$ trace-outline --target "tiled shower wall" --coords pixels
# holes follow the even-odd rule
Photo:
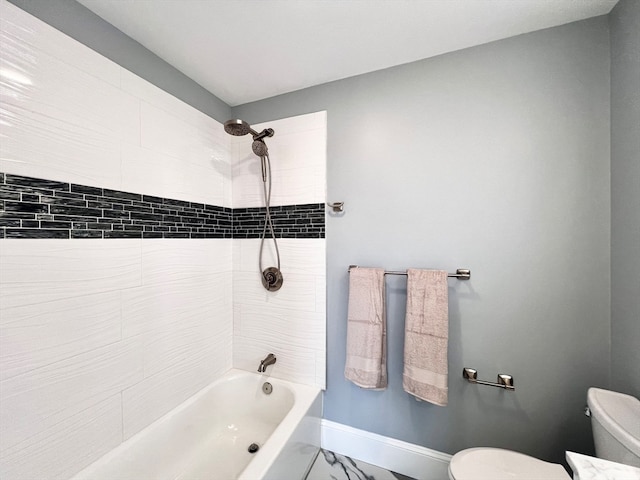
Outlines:
[[[273,218],[275,230],[284,225],[295,232],[280,232],[278,242],[284,281],[282,289],[276,292],[268,292],[262,286],[258,272],[260,239],[234,235],[233,244],[234,338],[233,367],[255,371],[258,366],[255,361],[270,352],[276,354],[277,362],[270,370],[274,376],[325,388],[326,330],[326,291],[325,233],[324,229],[326,174],[326,112],[318,112],[255,125],[253,129],[273,128],[276,135],[266,140],[272,160],[273,185],[270,204],[274,207]],[[260,161],[251,151],[251,137],[233,137],[232,145],[233,167],[233,200],[234,212],[249,210],[265,205]],[[264,243],[263,268],[277,265],[274,243],[268,240]],[[297,209],[290,210],[289,217],[297,217],[294,224],[283,218],[280,209],[284,205],[300,205]]]
[[[1,82],[0,163],[3,218],[7,238],[0,240],[0,466],[3,479],[67,478],[124,441],[230,369],[232,361],[232,238],[142,238],[142,231],[150,235],[175,233],[199,214],[222,213],[231,206],[230,143],[220,124],[4,1],[0,3],[0,68]],[[177,225],[137,224],[164,207]]]
[[[231,158],[240,161],[232,170],[249,175],[259,161],[245,159],[217,122],[8,3],[0,0],[0,173],[0,227],[6,235],[0,242],[0,467],[3,479],[67,478],[121,443],[230,369],[232,365],[253,370],[267,349],[278,355],[276,375],[323,385],[324,319],[318,321],[324,291],[308,295],[311,286],[324,289],[324,224],[318,233],[314,224],[324,198],[289,195],[282,204],[275,182],[273,204],[280,204],[280,232],[288,232],[281,248],[288,290],[270,297],[252,290],[255,279],[255,238],[232,239],[228,226],[234,203]],[[269,337],[277,325],[262,333],[252,330],[252,309],[268,314],[274,304],[289,314],[260,323],[286,324],[289,331],[293,317],[302,329],[310,312],[308,331],[323,330],[314,337],[323,344],[318,348],[291,330],[292,341]],[[237,205],[252,214],[262,204],[247,202]],[[236,324],[234,340],[234,312],[245,322]],[[295,182],[304,182],[305,174],[297,172]],[[298,155],[285,150],[283,159]],[[255,356],[249,362],[239,352]],[[273,142],[274,164],[278,142]],[[299,232],[298,221],[308,230]],[[253,338],[258,346],[246,345]],[[234,356],[234,342],[240,347]]]

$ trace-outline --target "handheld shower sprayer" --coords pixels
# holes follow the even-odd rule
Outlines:
[[[280,289],[283,282],[283,278],[280,269],[280,256],[270,211],[271,183],[271,168],[267,145],[264,141],[264,138],[274,136],[274,130],[270,128],[263,129],[261,132],[257,132],[245,121],[238,119],[233,119],[224,122],[224,128],[227,133],[234,136],[243,136],[251,133],[253,139],[252,146],[253,153],[261,159],[261,165],[266,214],[264,226],[261,240],[259,258],[259,268],[261,272],[263,286],[269,291],[276,291]],[[266,237],[267,227],[268,227],[274,243],[277,260],[277,267],[269,267],[263,270],[262,265],[262,260],[264,245],[264,241]]]
[[[266,157],[268,153],[268,149],[266,145],[263,140],[254,140],[252,144],[252,149],[255,155],[261,158],[262,176],[263,182],[267,182],[267,159]]]

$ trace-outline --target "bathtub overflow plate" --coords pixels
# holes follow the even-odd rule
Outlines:
[[[264,393],[268,395],[272,393],[273,389],[272,384],[268,383],[270,382],[265,382],[262,387],[263,394]]]

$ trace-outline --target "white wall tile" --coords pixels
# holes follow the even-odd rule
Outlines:
[[[213,273],[230,272],[231,268],[232,242],[228,239],[166,239],[162,240],[142,242],[142,271],[144,284],[163,283],[172,280],[197,276],[206,276]]]
[[[3,48],[0,52],[0,64],[5,75],[0,85],[0,97],[5,107],[0,114],[0,133],[4,136],[0,148],[0,170],[11,173],[136,192],[196,202],[231,206],[230,136],[224,133],[222,124],[147,82],[13,6],[3,4],[3,13],[8,14],[0,24]],[[6,71],[18,73],[18,81],[8,79]],[[153,157],[160,155],[155,165]],[[160,154],[173,157],[171,161]]]
[[[232,303],[231,240],[216,240],[173,239],[145,242],[142,247],[143,286],[123,292],[123,334],[125,338],[135,336],[143,343],[145,379],[124,392],[125,438],[128,438],[166,413],[230,368],[233,326]]]
[[[134,340],[127,340],[96,349],[25,373],[0,382],[0,421],[3,430],[0,439],[0,450],[5,450],[61,422],[67,422],[74,415],[99,403],[141,380],[143,375],[142,354],[139,342]]]
[[[316,312],[326,312],[326,276],[322,275],[315,276],[316,296],[316,305],[315,303]]]
[[[212,354],[217,364],[230,363],[230,351],[233,325],[232,302],[231,240],[166,240],[146,243],[143,247],[143,288],[130,289],[123,293],[123,333],[125,337],[139,335],[144,343],[145,361],[145,376],[153,375],[161,370],[174,368],[180,365],[184,357]],[[222,354],[229,351],[229,358],[221,357],[217,352],[220,340],[229,345],[221,349]]]
[[[19,8],[3,0],[0,4],[0,29],[3,35],[2,46],[3,50],[21,51],[33,58],[42,53],[52,56],[68,64],[70,68],[78,69],[109,83],[117,87],[120,83],[120,67],[115,63],[49,25],[26,13]]]
[[[234,275],[233,281],[234,289],[234,301],[244,305],[264,306],[265,311],[270,308],[288,309],[314,312],[316,303],[315,279],[311,277],[298,275],[288,275],[284,280],[283,287],[275,292],[270,292],[264,289],[259,276],[253,273],[239,272]]]
[[[217,130],[220,124],[210,119],[198,128],[159,108],[143,102],[142,107],[141,132],[141,144],[144,150],[126,149],[127,155],[123,157],[123,169],[136,175],[135,179],[144,180],[144,167],[160,169],[153,176],[162,178],[162,184],[166,189],[166,195],[174,198],[223,206],[230,206],[229,186],[231,181],[231,172],[229,148],[229,141],[221,137]],[[161,155],[158,164],[154,166],[154,154]],[[138,163],[143,164],[136,168]]]
[[[236,336],[240,335],[241,329],[241,305],[237,303],[234,303],[232,308],[233,318],[233,334],[234,340]]]
[[[285,135],[268,139],[272,178],[271,205],[284,205],[320,203],[325,201],[326,155],[324,151],[318,152],[319,147],[326,148],[326,141],[323,131],[309,131],[294,135]],[[251,141],[246,145],[240,145],[239,162],[234,164],[233,175],[233,208],[258,207],[264,206],[263,190],[260,159],[251,152]]]
[[[75,414],[61,422],[39,431],[22,442],[3,450],[0,454],[0,469],[3,479],[25,480],[44,479],[50,480],[67,479],[119,445],[122,440],[122,416],[121,395],[119,393]]]
[[[234,368],[242,369],[255,372],[260,362],[269,353],[276,354],[277,362],[272,366],[268,367],[267,374],[276,378],[280,378],[308,385],[315,385],[316,379],[316,358],[314,350],[291,348],[285,339],[266,340],[262,338],[235,336],[234,341],[233,356]]]
[[[123,68],[120,73],[122,90],[136,97],[153,106],[163,110],[195,128],[208,131],[216,142],[221,143],[228,144],[230,137],[224,132],[223,125],[205,114],[131,72]]]
[[[290,348],[314,349],[323,344],[325,333],[325,317],[323,312],[298,311],[290,309],[278,309],[274,308],[267,311],[261,306],[244,305],[240,306],[239,335],[249,338],[260,338],[272,343],[284,341]]]
[[[213,159],[210,165],[206,166],[188,163],[184,159],[172,156],[153,150],[132,145],[122,144],[122,174],[121,189],[125,191],[136,192],[173,199],[219,206],[229,206],[230,174],[230,166],[226,161]]]
[[[254,126],[258,131],[265,127],[273,128],[276,132],[273,137],[266,139],[271,160],[272,182],[271,205],[286,205],[324,202],[326,197],[326,112],[319,112],[290,119],[278,120]],[[239,141],[232,142],[233,168],[233,208],[259,207],[264,206],[261,173],[261,161],[251,151],[251,138],[241,137]],[[305,128],[313,124],[314,128]],[[297,126],[299,120],[301,125]]]
[[[170,369],[188,357],[209,354],[213,356],[215,362],[223,365],[230,364],[230,358],[224,357],[224,353],[229,351],[227,347],[219,348],[225,344],[231,345],[232,339],[231,305],[220,310],[220,318],[216,319],[209,317],[206,322],[194,325],[186,323],[174,324],[172,328],[168,328],[161,330],[156,330],[145,339],[144,351],[144,372],[146,378],[166,369]]]
[[[290,308],[268,307],[238,303],[234,309],[234,368],[252,369],[256,355],[261,356],[258,361],[271,351],[277,356],[280,367],[271,374],[277,377],[325,388],[324,376],[317,377],[318,363],[324,364],[324,359],[326,328],[326,317],[324,312],[297,311]]]
[[[315,385],[324,390],[326,389],[326,339],[325,344],[322,349],[315,351],[316,359],[316,370]]]
[[[149,377],[123,392],[124,438],[129,438],[222,375],[231,367],[231,343],[227,335],[223,335],[211,348],[196,352],[182,358],[180,362]]]
[[[137,192],[160,197],[189,201],[189,196],[176,196],[176,190],[183,192],[184,188],[177,188],[177,185],[182,185],[181,163],[180,159],[135,145],[123,144],[122,151],[121,190],[129,192]]]
[[[217,136],[213,130],[214,125],[197,128],[176,116],[150,104],[142,101],[141,110],[142,125],[141,130],[141,145],[146,148],[179,158],[183,159],[189,163],[204,166],[208,165],[215,151],[211,145],[219,142],[215,141]]]
[[[0,166],[5,172],[114,188],[118,188],[120,165],[119,141],[139,143],[140,106],[138,100],[99,78],[86,73],[40,51],[33,52],[0,49],[0,61],[4,73],[0,97],[4,105],[1,124],[3,137]],[[10,81],[6,75],[7,71],[20,73],[21,81]]]
[[[121,294],[117,291],[98,294],[68,298],[42,303],[32,304],[10,308],[0,308],[0,380],[4,380],[13,376],[119,341],[121,337]]]
[[[297,239],[283,238],[277,240],[281,261],[282,270],[288,274],[311,275],[325,275],[326,267],[326,239]],[[233,250],[234,271],[253,272],[258,271],[258,262],[261,239],[235,239]],[[272,239],[266,239],[263,257],[263,266],[276,265],[277,261]]]
[[[294,134],[283,135],[269,147],[270,156],[274,159],[272,163],[273,177],[272,198],[275,205],[318,203],[325,201],[326,168],[326,133],[324,129],[301,132]],[[275,159],[287,159],[281,162]]]
[[[141,285],[141,240],[132,239],[84,240],[62,240],[20,239],[18,240],[0,240],[0,308],[4,309],[18,306],[36,304],[54,300],[117,290]]]
[[[29,110],[22,106],[5,103],[0,114],[0,133],[3,139],[0,145],[0,170],[8,173],[88,185],[94,185],[118,189],[120,179],[120,149],[114,138],[102,135],[91,129],[90,125],[69,123],[56,118],[51,118],[42,112]]]
[[[230,207],[230,202],[228,199],[229,195],[228,191],[231,177],[229,165],[217,159],[212,155],[210,165],[204,166],[193,164],[187,164],[183,166],[183,172],[181,176],[182,183],[178,185],[175,191],[176,198],[189,198],[191,202],[204,203],[219,206]]]
[[[122,89],[143,101],[142,107],[143,145],[146,151],[136,155],[135,151],[127,150],[127,154],[133,154],[134,164],[138,155],[148,159],[144,166],[151,168],[146,172],[153,172],[153,168],[159,168],[163,174],[171,173],[175,181],[166,183],[168,197],[231,207],[231,164],[230,147],[231,137],[225,133],[222,124],[130,72],[122,69]],[[127,166],[128,156],[123,154],[123,168],[136,174],[135,165]],[[154,167],[153,158],[159,154],[173,159],[166,158]]]
[[[133,289],[128,289],[122,293],[123,337],[128,338],[139,335],[147,336],[155,332],[161,332],[186,326],[191,327],[212,324],[224,327],[231,324],[231,287],[223,287],[230,284],[231,274],[218,274],[204,275],[192,278],[168,280],[163,283],[156,283]]]
[[[280,243],[284,281],[282,289],[276,292],[268,292],[262,286],[256,265],[259,240],[234,240],[234,254],[239,257],[234,259],[234,342],[233,355],[234,367],[249,370],[253,369],[256,357],[260,360],[270,351],[277,355],[279,367],[270,373],[276,377],[326,388],[324,368],[326,344],[325,277],[316,273],[324,272],[324,240],[284,239]],[[304,272],[305,255],[308,259],[309,274],[292,272]]]

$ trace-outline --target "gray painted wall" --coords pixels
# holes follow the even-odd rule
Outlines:
[[[558,462],[566,449],[592,453],[590,426],[582,411],[589,385],[608,386],[610,318],[609,45],[607,17],[598,17],[288,94],[233,108],[232,114],[253,123],[320,110],[328,110],[328,201],[345,201],[345,215],[330,217],[327,228],[328,388],[325,395],[325,418],[347,425],[450,453],[467,447],[483,445],[509,448]],[[399,269],[414,267],[473,270],[471,282],[450,280],[449,406],[445,408],[417,402],[402,390],[401,381],[406,284],[404,277],[387,278],[390,388],[382,392],[365,391],[343,379],[349,264]],[[460,376],[464,365],[477,368],[480,378],[494,380],[497,372],[514,375],[516,392],[466,384]]]
[[[611,260],[612,282],[611,338],[612,346],[611,373],[611,384],[614,389],[640,397],[640,376],[637,372],[637,367],[640,363],[640,145],[640,2],[636,0],[621,0],[609,15],[611,38],[611,192],[612,211],[611,242],[612,255]]]
[[[222,123],[230,117],[230,107],[191,79],[82,5],[73,0],[7,0],[10,2],[127,69]]]

